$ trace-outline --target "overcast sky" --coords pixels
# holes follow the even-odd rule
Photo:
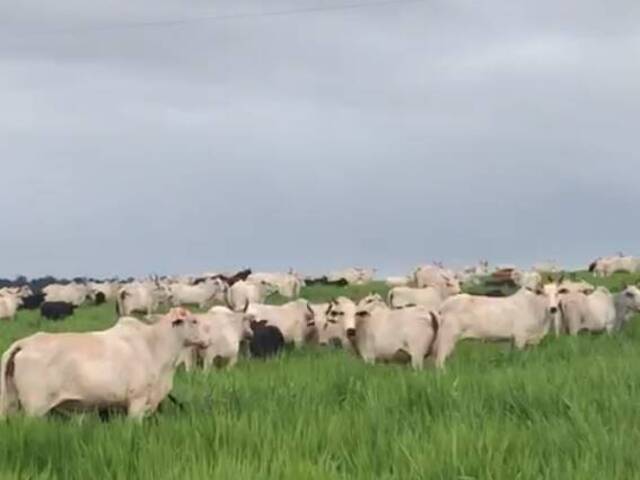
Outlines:
[[[0,202],[4,206],[0,275],[100,275],[193,272],[242,268],[281,270],[291,267],[313,273],[350,265],[376,266],[384,273],[401,273],[416,264],[436,259],[458,265],[484,259],[527,265],[552,258],[572,267],[617,250],[640,255],[640,4],[637,0],[491,1],[433,0],[283,15],[254,14],[350,4],[352,0],[109,0],[98,3],[81,0],[0,2]],[[215,16],[203,21],[179,21]]]

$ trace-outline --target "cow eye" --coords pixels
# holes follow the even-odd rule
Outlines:
[[[563,288],[558,291],[559,294],[567,294],[569,293],[568,289],[564,288]]]
[[[631,292],[626,292],[625,295],[629,298],[633,298],[636,296]]]

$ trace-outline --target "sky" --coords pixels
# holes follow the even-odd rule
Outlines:
[[[80,0],[0,2],[0,204],[4,206],[0,275],[139,275],[231,270],[248,266],[260,271],[294,269],[311,274],[354,265],[377,267],[380,273],[401,274],[415,265],[436,260],[458,267],[482,259],[525,266],[552,259],[567,267],[583,266],[596,257],[617,252],[639,255],[640,223],[640,3],[636,0],[501,1],[449,0],[404,1],[342,9],[368,0],[183,0],[109,0],[97,3]]]

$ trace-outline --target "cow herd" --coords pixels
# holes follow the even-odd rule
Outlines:
[[[154,412],[171,391],[176,368],[233,368],[244,349],[250,357],[263,358],[278,354],[286,344],[296,349],[308,344],[339,346],[367,362],[405,362],[420,370],[429,357],[439,369],[444,367],[460,339],[509,340],[517,350],[536,345],[549,333],[577,335],[581,331],[612,333],[621,329],[640,308],[640,289],[632,284],[615,294],[585,282],[556,275],[552,278],[536,270],[522,272],[510,267],[497,268],[492,277],[514,283],[515,293],[505,296],[473,295],[462,292],[462,284],[473,285],[492,273],[485,261],[476,266],[457,273],[438,264],[420,266],[406,277],[389,277],[387,298],[372,293],[357,301],[341,295],[325,303],[313,303],[299,297],[304,284],[365,285],[374,280],[375,270],[353,268],[313,278],[303,278],[295,273],[253,273],[247,269],[232,275],[212,273],[125,281],[78,281],[49,284],[37,289],[25,282],[0,288],[0,319],[14,319],[18,308],[40,309],[41,317],[57,321],[71,315],[81,304],[113,302],[118,319],[113,327],[102,331],[58,334],[38,333],[13,343],[3,355],[0,373],[0,418],[20,409],[30,416],[42,416],[53,410],[102,409],[121,409],[134,419]],[[640,260],[619,256],[597,259],[589,269],[599,275],[609,275],[617,271],[640,272]],[[276,293],[289,301],[281,305],[266,304],[267,297]],[[195,306],[205,313],[193,313],[186,307]],[[557,270],[553,265],[543,265],[546,272]],[[133,315],[144,315],[143,321]]]

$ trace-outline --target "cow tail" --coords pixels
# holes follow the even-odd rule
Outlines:
[[[390,290],[387,296],[387,304],[388,304],[390,308],[394,308],[393,301],[394,297],[394,293],[393,290]]]
[[[594,269],[595,271],[597,265],[597,261],[594,261],[594,262],[590,264],[589,268],[589,272],[594,272]]]
[[[19,400],[18,393],[14,382],[15,366],[15,356],[23,349],[20,345],[15,343],[3,354],[0,366],[0,418],[6,417],[14,405],[17,405]]]
[[[438,337],[438,334],[440,326],[440,320],[437,314],[430,310],[429,315],[430,315],[431,327],[433,331],[433,334],[426,356],[430,356],[435,353],[436,341]]]

